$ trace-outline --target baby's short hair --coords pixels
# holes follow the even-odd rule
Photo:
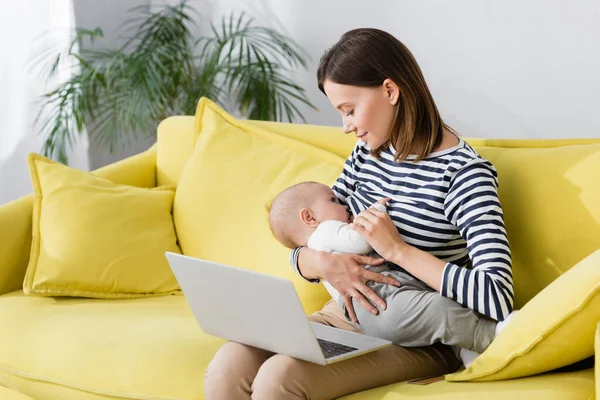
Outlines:
[[[314,185],[324,185],[317,182],[309,181],[294,185],[284,190],[275,197],[271,205],[269,215],[269,219],[271,230],[278,241],[285,246],[289,248],[294,248],[303,245],[300,241],[299,232],[301,225],[299,212],[302,208],[309,207],[313,199],[307,190]]]

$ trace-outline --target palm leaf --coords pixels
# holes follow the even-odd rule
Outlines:
[[[66,153],[76,136],[87,130],[91,140],[113,151],[133,138],[154,133],[159,122],[170,115],[194,114],[198,99],[204,95],[231,111],[238,111],[247,118],[263,120],[305,120],[297,105],[302,105],[314,108],[307,98],[303,89],[286,78],[293,70],[306,67],[307,55],[297,43],[272,29],[254,25],[254,20],[244,14],[233,14],[222,19],[219,25],[211,24],[212,36],[194,39],[191,31],[199,17],[185,0],[155,12],[147,5],[135,7],[129,12],[134,16],[123,23],[119,29],[127,34],[128,38],[123,46],[98,49],[89,48],[89,44],[103,36],[101,29],[76,29],[66,50],[45,42],[31,62],[36,66],[40,66],[46,81],[57,75],[61,68],[71,68],[71,79],[50,90],[41,97],[42,109],[36,120],[40,125],[40,133],[45,136],[44,154],[66,163]]]

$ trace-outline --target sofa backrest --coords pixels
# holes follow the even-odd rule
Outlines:
[[[157,130],[158,141],[157,146],[157,179],[158,185],[177,185],[181,172],[193,150],[197,136],[202,132],[197,132],[195,126],[195,116],[173,116],[162,121]],[[307,125],[267,121],[251,121],[244,122],[285,137],[307,143],[345,158],[350,154],[356,142],[355,135],[343,135],[342,129],[338,127]]]
[[[500,184],[499,190],[511,247],[516,297],[515,304],[519,308],[543,288],[586,256],[600,247],[600,139],[519,140],[507,139],[486,139],[464,138],[484,157],[491,161],[498,171]],[[158,130],[157,159],[157,177],[159,185],[177,185],[183,169],[192,152],[198,136],[203,133],[193,116],[170,117],[162,122]],[[344,158],[351,152],[356,140],[354,135],[343,135],[341,128],[258,121],[245,121],[246,127],[253,126],[297,141],[301,141]],[[253,226],[243,227],[231,221],[239,229],[253,229]],[[257,209],[255,213],[264,213],[264,209]]]

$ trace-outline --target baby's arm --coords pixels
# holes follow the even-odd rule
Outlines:
[[[368,254],[373,250],[367,241],[356,231],[350,228],[350,224],[339,221],[329,220],[321,223],[311,236],[308,242],[308,247],[318,251],[332,252],[350,254]]]

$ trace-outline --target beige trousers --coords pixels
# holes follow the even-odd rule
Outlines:
[[[311,363],[233,342],[229,342],[221,347],[207,368],[205,378],[205,395],[207,400],[243,400],[253,399],[266,400],[309,399],[313,400],[332,399],[352,393],[398,382],[437,376],[455,371],[461,364],[450,347],[439,344],[426,347],[412,348],[404,348],[396,345],[326,366]],[[334,301],[329,301],[322,310],[309,316],[310,321],[355,332],[361,332],[347,321],[339,305]]]

